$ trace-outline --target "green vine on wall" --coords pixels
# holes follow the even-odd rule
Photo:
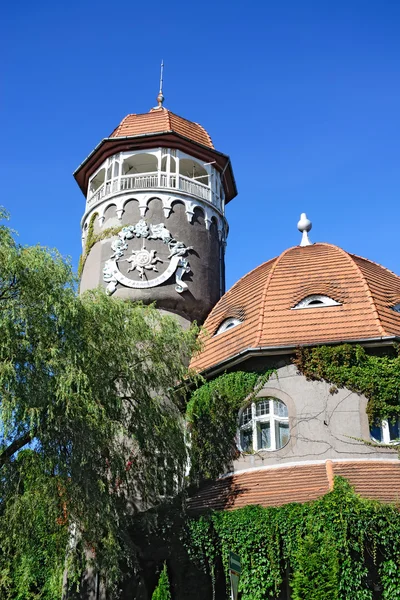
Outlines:
[[[241,408],[250,402],[274,371],[270,370],[263,374],[239,371],[226,374],[204,384],[193,393],[187,407],[187,417],[188,425],[191,436],[191,483],[198,483],[203,480],[216,478],[228,469],[231,463],[238,455],[235,439],[238,426],[238,413]]]
[[[107,228],[99,233],[94,235],[94,226],[95,220],[98,216],[98,213],[94,212],[90,219],[87,231],[86,241],[84,250],[79,260],[78,269],[78,276],[81,277],[85,263],[90,252],[90,251],[96,243],[100,241],[117,235],[121,231],[124,226],[122,225]]]
[[[395,354],[375,355],[367,353],[363,347],[345,344],[338,346],[324,346],[312,348],[302,348],[298,349],[294,362],[300,372],[310,380],[326,381],[332,384],[332,394],[339,388],[346,388],[354,392],[365,395],[368,400],[367,411],[371,424],[382,419],[397,419],[400,415],[400,356],[397,348]]]
[[[372,600],[378,590],[381,600],[400,600],[400,515],[398,507],[360,498],[343,478],[336,478],[334,490],[318,500],[304,504],[289,504],[277,508],[271,507],[250,506],[233,511],[219,511],[189,521],[187,548],[190,556],[214,579],[213,569],[218,555],[222,557],[228,590],[228,568],[229,552],[233,551],[241,557],[242,569],[239,586],[241,600],[262,600],[279,596],[285,577],[289,579],[292,600]]]

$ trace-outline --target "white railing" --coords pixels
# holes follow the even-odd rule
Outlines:
[[[207,186],[182,175],[172,174],[154,172],[137,175],[125,175],[102,184],[89,198],[87,204],[89,206],[114,193],[132,190],[138,190],[160,188],[169,188],[176,189],[205,200],[211,202],[211,189]],[[219,205],[219,198],[215,198],[216,204]]]
[[[189,178],[183,176],[179,176],[179,189],[191,195],[210,201],[210,197],[211,189],[204,185],[198,182],[194,181]]]

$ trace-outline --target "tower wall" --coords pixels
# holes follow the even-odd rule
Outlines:
[[[189,195],[145,192],[136,192],[110,197],[95,206],[86,214],[83,225],[83,242],[84,248],[91,234],[96,241],[90,250],[83,267],[81,279],[81,292],[101,286],[107,288],[108,282],[104,280],[104,270],[114,253],[112,243],[119,239],[118,234],[123,227],[132,227],[143,222],[150,228],[162,224],[173,239],[188,248],[183,258],[188,262],[188,270],[182,274],[182,281],[187,287],[183,292],[177,292],[177,270],[155,287],[130,287],[118,282],[112,295],[146,303],[155,302],[158,308],[177,313],[185,320],[202,322],[224,292],[224,251],[227,228],[223,215],[216,208]],[[159,239],[149,239],[151,235],[144,238],[135,237],[125,240],[128,247],[116,264],[123,275],[139,285],[153,280],[165,271],[171,263],[170,257],[172,244]],[[157,261],[154,266],[157,271],[146,269],[141,277],[138,269],[127,272],[133,264],[128,262],[133,252],[139,251],[144,245],[147,252],[153,251]],[[93,233],[88,233],[92,227]]]

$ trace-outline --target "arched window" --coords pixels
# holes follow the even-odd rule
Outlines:
[[[400,444],[400,422],[399,418],[394,420],[383,420],[379,423],[375,424],[370,427],[370,431],[371,439],[377,443],[388,444]]]
[[[306,297],[293,307],[294,309],[313,308],[332,306],[337,306],[341,304],[330,297],[323,295],[311,295]]]
[[[240,324],[241,324],[242,321],[237,318],[231,317],[226,319],[219,325],[219,326],[215,334],[216,335],[224,332]]]
[[[395,305],[392,307],[392,311],[393,310],[398,313],[400,313],[400,303]]]
[[[287,444],[290,438],[288,412],[286,405],[281,401],[275,398],[263,398],[252,403],[243,409],[240,418],[239,428],[240,440],[240,449],[244,452],[254,452],[262,450],[272,451],[281,449]]]

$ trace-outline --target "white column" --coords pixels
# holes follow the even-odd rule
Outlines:
[[[176,150],[176,156],[175,160],[176,164],[176,189],[179,190],[180,186],[179,182],[180,176],[179,169],[180,171],[180,151],[178,150]]]

